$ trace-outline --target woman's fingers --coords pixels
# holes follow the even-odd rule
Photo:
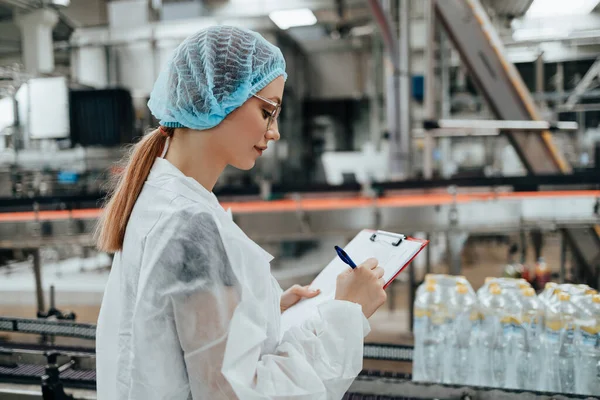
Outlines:
[[[292,292],[300,297],[305,298],[311,298],[317,296],[320,292],[320,290],[314,290],[309,288],[309,286],[296,286],[296,285],[292,288]]]

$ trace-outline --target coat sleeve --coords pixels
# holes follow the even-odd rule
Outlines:
[[[265,342],[275,340],[267,328],[266,320],[274,315],[257,307],[251,296],[245,294],[244,287],[234,273],[213,216],[207,213],[200,213],[189,217],[162,251],[160,268],[168,268],[171,277],[162,294],[166,304],[172,311],[176,329],[185,362],[192,395],[194,399],[325,399],[341,399],[362,367],[363,338],[371,329],[359,305],[344,301],[332,300],[321,305],[317,314],[301,326],[290,329],[276,346],[265,352]],[[277,304],[273,306],[279,307],[279,298],[273,297]]]

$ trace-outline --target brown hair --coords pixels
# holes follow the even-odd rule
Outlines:
[[[118,173],[116,181],[109,193],[96,232],[98,250],[114,253],[122,249],[127,224],[134,206],[152,167],[156,158],[163,151],[167,138],[173,136],[174,128],[166,128],[162,126],[146,135],[132,147],[130,152],[123,160],[124,168]]]

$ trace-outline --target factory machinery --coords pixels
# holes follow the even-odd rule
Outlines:
[[[323,185],[246,185],[242,188],[223,186],[215,190],[226,207],[231,207],[237,223],[252,238],[260,242],[311,239],[329,235],[351,235],[365,227],[414,233],[455,232],[467,234],[537,230],[562,232],[577,261],[576,275],[594,287],[598,287],[600,256],[598,217],[598,170],[574,173],[553,143],[551,132],[534,124],[540,119],[530,95],[513,65],[506,60],[499,40],[484,10],[477,0],[432,1],[435,19],[441,22],[498,120],[508,123],[501,130],[511,141],[528,173],[527,177],[406,181],[353,184],[333,186]],[[0,247],[7,249],[36,249],[63,242],[92,246],[91,233],[99,212],[109,166],[123,154],[113,147],[132,139],[134,121],[131,99],[125,91],[116,90],[94,91],[82,89],[67,91],[64,79],[52,78],[52,82],[31,80],[13,96],[29,106],[23,135],[14,135],[15,154],[3,152],[4,164],[13,166],[0,173],[4,191],[0,199]],[[36,117],[36,94],[51,89],[53,93],[64,93],[64,99],[69,105],[69,113],[54,112],[53,115],[70,115],[69,122]],[[56,126],[64,128],[59,135],[69,139],[71,149],[27,149],[22,145],[57,135]],[[43,176],[52,172],[37,168],[48,163],[58,166],[72,165],[72,171],[61,174],[55,182]],[[444,128],[443,120],[427,120],[424,126],[425,135],[437,136]],[[448,248],[457,255],[464,238]],[[99,103],[97,95],[105,99],[103,108],[93,107]],[[458,263],[451,272],[460,272]],[[462,129],[454,122],[454,129]]]
[[[507,61],[494,29],[479,2],[474,0],[432,1],[435,19],[441,22],[498,120],[507,122],[506,128],[499,127],[512,143],[529,175],[525,177],[508,178],[429,180],[331,186],[325,185],[248,185],[237,187],[221,186],[215,191],[232,209],[237,223],[256,241],[296,240],[336,234],[351,235],[364,227],[415,232],[461,231],[470,233],[540,229],[544,231],[561,229],[588,280],[598,278],[597,267],[600,261],[600,242],[596,228],[598,175],[594,170],[574,173],[553,143],[551,133],[535,124],[540,119],[530,95],[513,65]],[[68,242],[91,244],[90,234],[103,196],[109,168],[122,155],[122,151],[114,151],[119,144],[132,141],[134,120],[130,96],[124,91],[115,89],[100,91],[80,89],[68,91],[64,79],[52,78],[51,82],[31,80],[13,96],[30,107],[24,135],[14,135],[15,154],[5,152],[3,165],[13,165],[0,173],[0,179],[6,180],[0,200],[0,247],[35,249],[51,243]],[[46,90],[62,93],[70,113],[53,112],[53,115],[70,115],[70,121],[50,121],[43,116],[36,117],[36,94]],[[49,126],[60,126],[72,149],[24,149],[22,144],[57,135]],[[59,168],[68,164],[73,171],[62,173],[55,182],[43,177],[53,171],[39,170],[40,165],[47,166],[49,162]],[[427,120],[424,126],[425,135],[437,136],[444,128],[443,120]],[[20,175],[29,174],[27,179],[14,179]],[[463,129],[454,122],[453,129]],[[107,101],[100,103],[98,95]],[[548,124],[548,129],[559,127]]]
[[[440,20],[461,56],[462,60],[470,70],[480,90],[496,117],[505,120],[535,121],[541,119],[531,96],[514,66],[506,60],[501,42],[487,15],[477,0],[456,0],[452,1],[436,0],[434,4],[436,17]],[[551,132],[512,131],[506,133],[530,175],[540,175],[557,173],[568,174],[572,173],[572,169],[552,142]],[[579,264],[585,268],[592,274],[597,274],[598,266],[600,262],[600,229],[596,225],[585,227],[565,227],[563,231]]]
[[[596,170],[574,172],[553,144],[550,130],[556,127],[548,123],[548,130],[535,124],[541,121],[530,95],[513,65],[507,61],[491,23],[477,0],[432,0],[435,18],[440,21],[498,121],[511,122],[500,128],[513,145],[529,175],[521,177],[461,178],[332,185],[249,185],[243,188],[220,187],[216,192],[226,208],[231,208],[236,223],[252,238],[261,243],[277,243],[282,241],[312,239],[328,236],[352,236],[363,227],[408,233],[445,233],[448,239],[452,273],[460,273],[460,251],[467,235],[524,232],[561,232],[565,248],[569,248],[576,261],[573,273],[574,279],[600,288],[600,173]],[[68,243],[92,247],[92,232],[99,214],[103,193],[101,188],[85,186],[80,190],[52,190],[50,195],[39,192],[25,195],[28,191],[17,188],[0,199],[0,249],[19,249],[32,253],[38,300],[38,312],[44,311],[39,248]],[[65,398],[64,390],[74,394],[75,398],[89,398],[95,386],[93,345],[77,348],[10,344],[0,348],[0,395],[2,399]],[[550,393],[522,393],[497,389],[412,383],[410,379],[411,346],[368,344],[365,348],[365,370],[353,384],[346,399],[421,399],[564,398],[584,398]],[[62,336],[93,340],[96,327],[71,321],[29,320],[0,317],[0,331],[34,333],[45,337]],[[424,135],[433,137],[450,125],[434,118],[424,125]],[[30,392],[2,388],[2,382],[37,386]],[[416,286],[414,272],[410,268],[412,295]],[[99,176],[91,175],[85,182],[95,183]],[[91,170],[99,171],[104,167],[97,163]],[[70,178],[66,175],[60,184],[68,184]],[[561,266],[561,281],[566,277]]]

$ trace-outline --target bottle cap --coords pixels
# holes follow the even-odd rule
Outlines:
[[[458,293],[461,294],[466,294],[468,293],[468,289],[466,285],[462,284],[458,284],[456,288]]]
[[[519,281],[518,283],[518,287],[521,289],[526,289],[531,288],[530,284],[527,282],[526,281],[524,282]]]
[[[433,292],[437,289],[436,288],[435,284],[429,283],[428,283],[426,287],[426,291],[429,292]]]
[[[522,289],[522,294],[527,297],[531,297],[535,295],[535,292],[533,288],[526,288]]]
[[[553,282],[547,282],[545,285],[546,290],[548,288],[553,288],[557,286],[557,283]]]
[[[562,301],[569,301],[570,299],[570,295],[568,293],[564,292],[560,292],[558,295],[559,300]]]
[[[600,304],[600,295],[596,294],[597,295],[593,295],[592,298],[593,303],[598,304]]]
[[[495,284],[491,285],[490,286],[490,293],[494,295],[497,295],[501,294],[501,289],[499,285]]]

